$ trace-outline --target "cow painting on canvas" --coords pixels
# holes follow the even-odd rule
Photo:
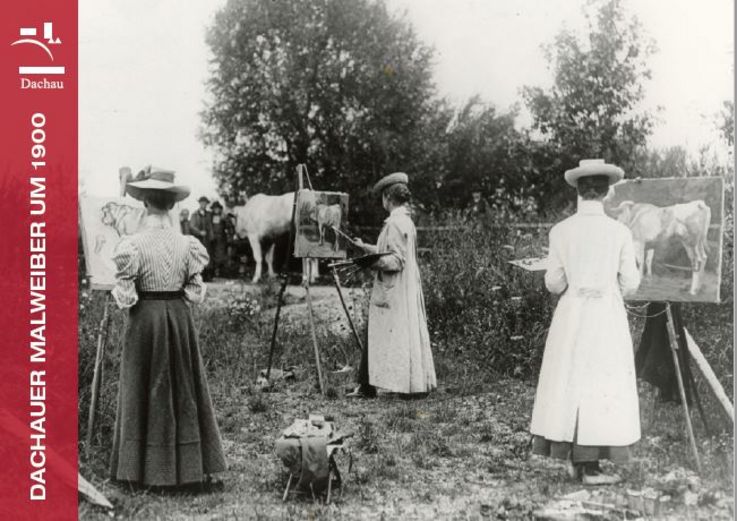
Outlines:
[[[631,300],[686,301],[718,302],[721,271],[721,250],[723,195],[722,178],[679,178],[626,180],[614,186],[605,201],[607,213],[630,228],[635,246],[637,260],[642,276],[642,284]]]
[[[295,256],[306,258],[345,258],[347,254],[346,247],[340,233],[342,227],[344,227],[348,212],[348,195],[344,193],[308,190],[299,190],[297,203],[295,221],[297,229],[295,240]]]
[[[663,207],[645,203],[636,203],[632,201],[625,201],[610,210],[611,215],[631,229],[638,263],[643,278],[652,276],[652,266],[655,250],[654,243],[673,239],[678,240],[682,245],[691,263],[692,279],[689,291],[690,295],[697,295],[701,287],[701,279],[706,266],[707,256],[707,240],[711,217],[711,210],[702,199]]]

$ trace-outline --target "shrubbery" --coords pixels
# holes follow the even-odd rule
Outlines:
[[[481,369],[485,372],[527,377],[535,373],[539,367],[545,336],[552,312],[552,299],[545,289],[541,272],[527,272],[508,263],[512,259],[543,254],[547,232],[546,228],[523,229],[476,223],[472,224],[456,221],[447,230],[431,231],[420,242],[425,245],[432,245],[421,258],[426,306],[438,373]],[[465,368],[457,367],[460,361]]]

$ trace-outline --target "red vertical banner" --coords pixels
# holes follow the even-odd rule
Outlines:
[[[3,50],[0,54],[0,86],[3,109],[1,118],[3,151],[0,160],[0,300],[3,309],[0,313],[0,442],[0,519],[27,520],[69,520],[77,518],[77,129],[77,1],[11,0],[4,3],[0,22]]]

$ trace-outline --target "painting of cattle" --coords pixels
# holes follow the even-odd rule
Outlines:
[[[145,214],[145,210],[142,203],[129,197],[100,197],[85,195],[79,195],[79,227],[83,245],[86,271],[92,288],[101,290],[112,289],[115,282],[115,266],[112,260],[114,250],[121,237],[135,233],[141,228]]]
[[[631,230],[638,264],[642,277],[640,289],[628,299],[640,301],[718,302],[721,276],[723,209],[724,202],[723,179],[718,177],[624,180],[613,186],[604,202],[606,214],[624,224]]]
[[[341,235],[341,227],[345,226],[348,212],[348,195],[340,192],[317,191],[304,189],[298,192],[295,220],[297,231],[295,239],[295,256],[306,258],[346,258],[347,254],[345,240]]]

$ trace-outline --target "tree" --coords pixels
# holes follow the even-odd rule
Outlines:
[[[557,159],[554,165],[538,167],[548,172],[543,176],[558,181],[563,170],[575,166],[580,159],[599,157],[623,167],[628,173],[636,176],[640,174],[635,158],[644,150],[653,125],[652,115],[640,107],[644,94],[643,83],[650,78],[648,59],[655,50],[654,42],[643,35],[642,27],[637,19],[626,14],[620,0],[590,0],[584,10],[587,26],[587,37],[582,39],[566,29],[560,32],[552,45],[543,48],[552,69],[554,84],[547,92],[539,87],[524,87],[523,96],[533,118],[533,129],[541,135],[547,149],[545,156],[554,155]]]
[[[478,190],[494,204],[500,204],[515,209],[516,203],[526,196],[531,184],[524,167],[527,152],[524,134],[515,129],[516,107],[507,113],[499,112],[494,105],[483,102],[479,96],[474,96],[458,109],[447,130],[445,138],[447,145],[443,182],[441,189],[442,207],[463,207],[469,204],[471,190]]]
[[[377,207],[366,196],[370,187],[380,177],[397,169],[432,177],[436,141],[443,128],[431,78],[432,49],[419,42],[408,22],[390,15],[382,1],[356,0],[231,0],[218,12],[206,38],[213,55],[208,89],[212,97],[203,114],[202,139],[217,152],[213,172],[223,195],[232,197],[242,191],[280,193],[293,189],[294,166],[305,162],[315,188],[350,191],[353,217],[376,218],[370,215]]]

